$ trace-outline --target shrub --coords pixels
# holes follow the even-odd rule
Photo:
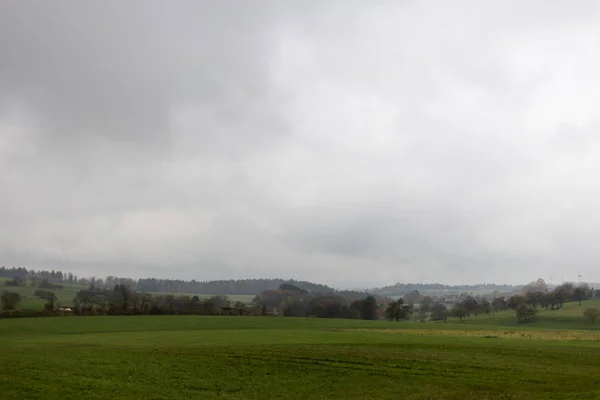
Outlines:
[[[590,323],[595,324],[596,320],[600,317],[600,309],[592,307],[588,307],[583,313],[583,315]]]
[[[2,305],[2,309],[13,310],[17,308],[21,301],[21,297],[20,293],[16,292],[12,292],[7,290],[6,289],[0,297],[0,301]]]
[[[521,304],[516,307],[516,314],[518,322],[525,322],[531,320],[536,315],[537,311],[532,305],[528,304]]]

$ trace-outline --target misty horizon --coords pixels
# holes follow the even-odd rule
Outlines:
[[[132,276],[110,275],[97,274],[86,276],[80,276],[72,271],[66,271],[56,270],[56,272],[61,272],[63,276],[74,275],[77,280],[106,280],[110,278],[124,279],[134,281],[151,279],[172,281],[199,282],[237,281],[252,280],[280,280],[284,282],[302,282],[320,285],[324,285],[335,290],[350,290],[363,291],[375,290],[399,285],[406,286],[417,285],[434,286],[436,285],[458,287],[463,286],[485,287],[490,286],[498,286],[520,287],[535,283],[535,281],[513,283],[499,282],[461,282],[457,283],[437,282],[389,282],[374,286],[358,286],[354,287],[348,286],[337,286],[315,279],[301,279],[290,277],[273,276],[253,277],[246,277],[240,276],[233,278],[226,278],[214,280],[206,280],[195,278],[187,278],[163,276]],[[552,277],[548,280],[542,277],[538,278],[543,280],[548,287],[555,287],[565,283],[582,284],[586,284],[592,287],[600,286],[600,282],[593,282],[582,280],[583,276],[577,276],[576,279],[566,279],[564,276],[557,280]],[[24,268],[32,273],[39,271],[51,272],[50,270],[26,268],[13,266],[8,268]],[[5,265],[1,268],[7,268]]]
[[[600,192],[600,110],[599,2],[583,0],[571,5],[559,1],[429,2],[284,1],[280,2],[100,1],[3,1],[0,28],[0,265],[69,271],[81,276],[105,275],[205,280],[281,277],[323,283],[336,288],[370,288],[409,282],[526,284],[536,279],[599,282]]]

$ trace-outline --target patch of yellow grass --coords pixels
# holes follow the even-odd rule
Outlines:
[[[501,338],[534,340],[574,341],[600,341],[600,332],[580,331],[529,331],[507,330],[476,330],[472,329],[466,330],[403,329],[339,329],[342,331],[367,332],[429,336],[473,337]]]

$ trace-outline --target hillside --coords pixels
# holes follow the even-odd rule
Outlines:
[[[21,293],[22,299],[19,308],[24,309],[33,309],[38,310],[44,307],[45,301],[36,297],[34,293],[37,288],[29,286],[14,287],[16,286],[5,286],[5,282],[10,278],[0,277],[0,292],[6,290]],[[56,289],[55,293],[58,299],[57,306],[64,307],[71,307],[78,291],[88,288],[86,285],[76,284],[60,283],[63,289]],[[227,294],[228,299],[234,302],[239,301],[249,303],[253,300],[254,295]],[[214,295],[210,294],[194,293],[171,293],[155,292],[151,294],[159,295],[172,294],[176,296],[197,296],[202,299],[206,299]]]
[[[25,309],[40,309],[44,307],[45,301],[36,297],[34,294],[36,287],[26,286],[19,287],[11,286],[5,286],[5,282],[11,279],[0,277],[0,291],[7,290],[20,293],[22,297],[20,308]],[[61,283],[63,289],[56,289],[55,293],[58,299],[57,302],[59,306],[70,307],[77,292],[87,287],[83,285]]]
[[[0,269],[0,278],[10,279],[14,278],[26,280],[33,278],[44,279],[54,283],[82,285],[86,287],[92,285],[99,287],[112,288],[119,284],[124,284],[142,292],[152,293],[177,294],[184,293],[198,295],[239,295],[254,296],[266,290],[273,290],[279,288],[282,284],[289,283],[311,292],[328,293],[334,292],[343,293],[355,293],[347,290],[338,291],[326,285],[305,281],[298,281],[293,279],[271,278],[237,279],[203,281],[159,278],[133,278],[113,276],[99,277],[79,277],[70,272],[60,271],[35,270],[18,267],[7,268],[3,266]]]
[[[580,307],[577,302],[566,303],[562,309],[558,310],[547,310],[539,308],[535,319],[529,322],[522,323],[518,323],[514,311],[508,310],[504,311],[488,316],[469,317],[461,321],[449,319],[448,323],[456,324],[490,326],[507,327],[530,328],[560,330],[578,329],[581,330],[600,330],[600,321],[597,321],[595,325],[588,323],[583,316],[584,310],[588,307],[595,307],[600,308],[600,300],[588,300],[582,302]]]
[[[395,283],[397,284],[369,290],[370,293],[393,298],[398,298],[417,290],[421,295],[434,296],[441,296],[450,294],[469,293],[477,294],[486,296],[496,292],[507,294],[520,291],[522,286],[491,284],[459,285],[449,285],[437,283]]]

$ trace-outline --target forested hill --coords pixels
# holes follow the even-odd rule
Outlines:
[[[114,288],[115,285],[124,284],[140,292],[173,293],[205,294],[218,295],[230,294],[255,295],[265,291],[277,289],[284,283],[292,284],[309,292],[320,293],[327,293],[335,291],[329,286],[310,282],[280,279],[250,279],[206,281],[147,278],[135,279],[111,276],[105,278],[91,277],[83,278],[68,272],[26,269],[22,267],[16,268],[0,267],[0,277],[11,278],[14,285],[18,286],[28,280],[44,279],[51,282],[75,284],[87,286],[92,285],[96,287]]]
[[[383,296],[403,296],[410,292],[417,291],[423,294],[432,293],[491,293],[495,291],[506,293],[518,291],[521,289],[522,285],[503,285],[490,283],[486,284],[464,285],[448,285],[436,283],[427,284],[421,283],[397,283],[397,284],[369,290],[370,293],[377,294]]]
[[[141,291],[152,292],[186,293],[219,294],[240,294],[255,295],[266,290],[278,289],[283,283],[291,283],[301,288],[311,292],[317,292],[326,293],[334,290],[328,286],[310,282],[279,279],[252,279],[230,280],[204,281],[200,282],[195,280],[189,281],[165,279],[145,278],[143,279],[138,279],[135,285],[137,290]],[[106,281],[111,281],[109,276]]]
[[[135,279],[111,276],[104,278],[91,277],[83,278],[68,272],[36,270],[23,268],[12,268],[0,267],[0,277],[13,278],[16,285],[25,280],[45,279],[51,282],[65,283],[110,288],[120,284],[125,284],[140,292],[201,294],[220,295],[228,294],[255,295],[265,291],[278,289],[283,283],[289,283],[313,293],[341,293],[355,294],[360,292],[335,290],[329,286],[305,281],[287,280],[279,278],[275,279],[249,279],[205,281],[149,278]],[[482,285],[458,285],[398,283],[394,285],[368,290],[369,293],[381,296],[403,296],[410,292],[417,291],[424,295],[456,293],[490,293],[496,290],[503,293],[512,292],[520,290],[521,286],[488,284]]]

